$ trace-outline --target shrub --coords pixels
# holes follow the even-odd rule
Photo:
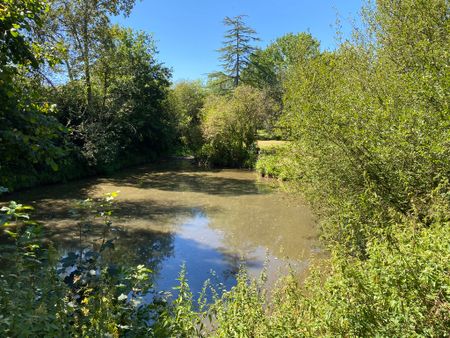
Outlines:
[[[190,82],[184,81],[176,84],[169,93],[168,100],[169,109],[173,110],[172,114],[177,118],[177,131],[179,135],[182,147],[189,153],[194,153],[201,148],[203,140],[200,126],[201,118],[201,111],[203,107],[206,95],[205,91],[200,82]]]
[[[375,8],[365,8],[367,29],[356,31],[354,40],[344,43],[335,51],[296,65],[289,75],[286,87],[284,125],[300,152],[301,160],[297,162],[302,173],[300,183],[305,194],[311,200],[320,203],[328,216],[324,221],[324,232],[329,240],[339,242],[345,241],[352,254],[358,252],[364,256],[366,238],[376,229],[388,227],[390,223],[389,208],[408,216],[415,201],[420,214],[425,212],[429,195],[450,172],[448,108],[448,58],[443,56],[449,53],[448,33],[448,3],[440,0],[423,2],[409,1],[395,2],[380,0]]]
[[[260,91],[246,86],[238,86],[230,96],[212,96],[207,99],[203,110],[202,131],[205,142],[198,155],[201,160],[213,165],[236,167],[252,167],[256,159],[256,138],[258,126],[273,106],[273,102]]]
[[[296,157],[296,150],[294,146],[289,144],[285,144],[262,149],[261,149],[255,166],[255,170],[264,177],[272,177],[281,180],[287,180],[294,181],[298,180],[301,173],[299,169],[298,161],[301,160]]]

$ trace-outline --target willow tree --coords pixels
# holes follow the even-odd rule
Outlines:
[[[232,18],[226,16],[223,22],[225,26],[230,27],[226,32],[222,48],[218,50],[221,54],[220,58],[224,72],[220,73],[233,81],[233,87],[237,87],[241,81],[241,74],[244,68],[248,66],[250,56],[256,49],[251,43],[260,40],[256,37],[256,33],[253,29],[246,25],[244,21],[245,15],[239,15]]]

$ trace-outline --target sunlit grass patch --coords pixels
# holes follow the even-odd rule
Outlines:
[[[288,141],[280,140],[259,140],[257,141],[257,145],[261,150],[265,150],[269,149],[273,147],[279,147],[288,144]]]

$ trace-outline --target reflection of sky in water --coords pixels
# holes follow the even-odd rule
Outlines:
[[[222,244],[222,234],[218,231],[214,231],[208,227],[209,220],[205,213],[200,210],[193,210],[194,215],[181,224],[179,226],[174,236],[173,247],[174,247],[173,254],[162,262],[159,276],[156,280],[156,285],[158,289],[167,291],[172,289],[172,287],[177,285],[177,281],[180,271],[180,267],[183,263],[186,265],[187,275],[192,292],[197,295],[201,290],[204,282],[211,277],[211,271],[215,272],[220,282],[230,288],[234,283],[234,278],[231,278],[235,268],[225,253],[221,252],[220,247]]]
[[[267,259],[267,268],[270,272],[269,283],[273,283],[282,270],[287,271],[288,265],[295,271],[302,269],[306,265],[298,261],[282,259],[272,255],[264,248],[260,246],[238,250],[224,247],[224,233],[219,230],[211,229],[209,225],[210,221],[207,215],[201,209],[193,209],[193,216],[178,225],[174,235],[173,246],[173,253],[161,262],[159,273],[155,281],[157,290],[171,291],[177,283],[181,265],[186,264],[187,276],[193,294],[198,295],[206,279],[211,279],[212,283],[221,283],[228,289],[235,285],[235,275],[238,271],[241,264],[245,264],[249,275],[256,278],[261,272]]]

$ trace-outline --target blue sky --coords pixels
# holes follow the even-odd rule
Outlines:
[[[158,59],[173,70],[173,80],[178,81],[184,79],[206,79],[206,74],[220,69],[217,50],[222,46],[223,36],[225,29],[222,22],[225,16],[233,16],[242,14],[249,15],[246,19],[249,26],[256,30],[261,41],[257,44],[262,47],[286,33],[308,31],[321,42],[322,49],[333,49],[335,45],[335,24],[338,13],[342,23],[344,36],[350,33],[350,18],[357,18],[363,0],[204,0],[143,0],[137,2],[130,16],[126,18],[115,18],[113,21],[134,29],[152,33],[160,53]]]

